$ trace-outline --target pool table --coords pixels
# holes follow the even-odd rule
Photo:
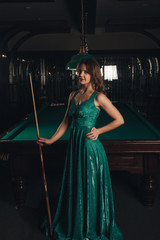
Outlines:
[[[125,124],[119,128],[103,134],[99,137],[105,149],[108,158],[109,166],[111,171],[127,171],[133,174],[142,174],[142,179],[141,190],[143,203],[147,206],[152,206],[155,199],[157,187],[157,179],[156,179],[160,149],[160,131],[157,129],[128,104],[116,102],[115,105],[119,110],[125,119]],[[41,167],[39,153],[39,148],[35,141],[37,137],[34,116],[33,114],[24,119],[21,123],[17,124],[7,131],[0,135],[0,159],[9,161],[14,186],[15,200],[18,207],[24,206],[27,194],[27,187],[26,189],[28,175],[41,171]],[[43,137],[50,138],[57,128],[63,119],[66,108],[66,105],[62,104],[50,104],[52,105],[47,105],[38,110],[38,119],[40,132],[40,136]],[[53,145],[43,147],[44,158],[46,163],[46,172],[48,167],[48,169],[54,172],[63,167],[68,138],[69,138],[70,129],[68,129],[67,133]],[[101,111],[96,127],[100,127],[112,120],[105,112]],[[52,162],[52,166],[48,164]]]

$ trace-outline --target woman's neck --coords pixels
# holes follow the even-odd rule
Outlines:
[[[80,90],[81,94],[86,94],[95,92],[94,91],[94,90],[91,84],[87,85],[84,85]]]

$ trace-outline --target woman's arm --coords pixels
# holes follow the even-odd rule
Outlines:
[[[69,114],[68,114],[71,101],[75,92],[71,92],[70,96],[69,97],[67,109],[63,120],[59,126],[57,130],[53,136],[49,139],[43,138],[39,138],[37,142],[40,144],[42,145],[40,146],[46,145],[50,145],[57,141],[60,138],[64,135],[68,128],[70,123],[69,120]]]
[[[110,122],[110,123],[100,128],[96,129],[95,127],[91,129],[91,130],[88,134],[87,132],[87,136],[89,139],[96,140],[100,134],[110,131],[124,124],[124,120],[121,114],[118,110],[112,103],[103,93],[99,93],[97,96],[96,100],[95,98],[95,103],[96,107],[101,108],[103,108],[106,113],[114,120]]]

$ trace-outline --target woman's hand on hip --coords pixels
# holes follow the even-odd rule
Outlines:
[[[98,129],[97,129],[94,127],[93,127],[90,132],[86,134],[87,138],[93,140],[97,140],[98,136],[99,136],[99,132]]]

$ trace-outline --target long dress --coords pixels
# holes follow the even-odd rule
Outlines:
[[[72,99],[69,111],[69,115],[71,118],[71,133],[67,150],[63,176],[62,183],[58,205],[53,221],[53,229],[54,233],[53,238],[55,240],[108,240],[123,240],[122,235],[115,222],[114,211],[114,206],[110,176],[106,153],[99,139],[93,141],[86,137],[86,133],[90,132],[91,128],[95,126],[96,121],[100,111],[95,106],[94,102],[97,92],[95,91],[88,100],[76,106],[75,97],[78,92],[77,91]],[[45,221],[43,224],[43,231],[45,235],[49,235],[49,230],[48,225]]]

